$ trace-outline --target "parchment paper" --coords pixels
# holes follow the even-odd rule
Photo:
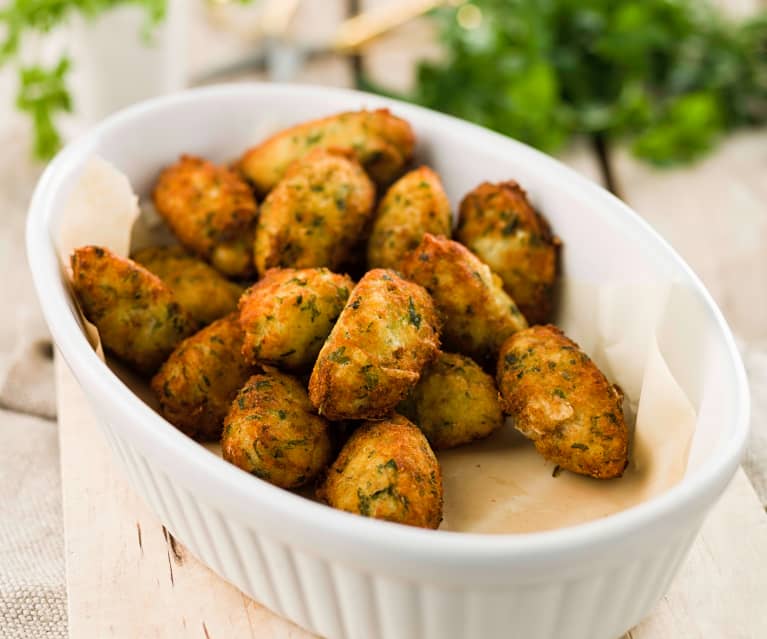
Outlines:
[[[438,454],[443,472],[445,501],[443,530],[491,533],[532,532],[578,524],[623,510],[663,492],[683,479],[696,426],[696,412],[690,400],[674,378],[658,345],[657,330],[673,292],[673,282],[646,281],[618,286],[573,281],[566,278],[562,282],[557,324],[593,358],[610,380],[620,385],[626,395],[625,413],[633,432],[629,466],[622,479],[595,480],[564,471],[553,477],[554,465],[540,458],[530,442],[516,432],[510,422],[487,440]],[[56,244],[67,272],[71,249],[86,244],[101,244],[123,256],[133,247],[167,243],[171,237],[149,205],[142,205],[142,214],[125,176],[100,158],[94,158],[84,171],[70,198]],[[147,385],[116,362],[107,362],[120,378],[149,405],[156,407]],[[256,480],[243,475],[243,481]]]

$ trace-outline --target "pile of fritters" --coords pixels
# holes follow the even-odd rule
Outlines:
[[[155,207],[177,238],[180,245],[143,249],[127,260],[94,245],[77,249],[72,256],[73,287],[86,317],[98,327],[105,349],[148,377],[164,417],[187,435],[202,441],[221,441],[224,459],[262,479],[289,490],[313,485],[319,498],[334,507],[358,514],[421,527],[437,528],[442,518],[442,479],[435,450],[464,445],[500,429],[507,415],[543,456],[567,470],[597,478],[619,478],[627,464],[628,440],[620,390],[551,322],[561,243],[516,182],[482,183],[462,199],[455,231],[450,204],[438,174],[426,166],[409,170],[416,140],[409,123],[384,110],[339,114],[290,128],[249,150],[229,168],[187,154],[160,173],[153,195]],[[348,275],[362,265],[357,282]]]

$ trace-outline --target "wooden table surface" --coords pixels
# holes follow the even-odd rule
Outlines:
[[[112,458],[76,382],[59,358],[57,372],[70,636],[75,639],[216,637],[305,638],[313,636],[270,612],[215,575],[174,540],[130,487]],[[662,233],[702,277],[738,334],[747,338],[763,337],[767,326],[767,150],[767,131],[740,133],[727,140],[715,154],[694,167],[672,171],[656,171],[618,151],[611,165],[622,197]],[[677,579],[651,616],[626,635],[632,639],[758,639],[767,635],[767,516],[741,470],[712,513]],[[413,58],[435,54],[428,24],[417,20],[371,46],[361,63],[370,76],[406,86]],[[348,9],[342,0],[305,0],[291,30],[301,38],[331,33]],[[190,57],[193,66],[220,61],[243,50],[242,43],[232,43],[193,15]],[[353,79],[353,65],[340,57],[313,64],[302,70],[297,80],[348,87]],[[563,160],[592,179],[602,182],[599,164],[586,146],[577,147],[563,154]],[[386,0],[363,0],[363,9]]]
[[[198,638],[308,639],[315,636],[268,611],[209,570],[174,539],[131,487],[109,451],[85,397],[63,361],[57,357],[58,406],[66,547],[69,628],[72,639],[135,638],[179,639]],[[652,614],[622,639],[760,639],[767,635],[767,584],[763,569],[767,555],[767,517],[741,469],[709,518],[675,581]]]

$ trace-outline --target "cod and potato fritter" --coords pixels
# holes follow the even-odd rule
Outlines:
[[[293,377],[271,369],[265,373],[253,375],[238,393],[225,419],[222,441],[223,458],[248,472],[282,488],[297,488],[311,481],[330,461],[332,450],[328,422],[314,411],[303,385]]]
[[[260,144],[248,150],[239,161],[239,169],[260,195],[265,195],[281,180],[292,163],[316,148],[342,148],[352,150],[373,180],[380,186],[387,186],[401,173],[412,155],[415,142],[415,136],[409,123],[393,115],[386,109],[342,113],[300,124],[282,131]]]
[[[503,425],[504,419],[495,380],[470,358],[456,354],[441,352],[435,360],[424,370],[418,383],[404,402],[399,405],[398,411],[407,417],[423,431],[434,449],[447,449],[462,445],[487,436]]]
[[[107,249],[95,246],[85,246],[75,250],[71,257],[74,290],[86,318],[97,327],[104,347],[139,372],[150,375],[164,362],[179,342],[197,329],[197,323],[181,306],[169,287],[155,275],[131,260],[119,257]]]
[[[383,421],[365,423],[354,432],[327,473],[325,480],[317,495],[332,507],[356,514],[413,526],[436,529],[442,520],[443,491],[440,466],[423,433],[405,418],[395,414]]]
[[[420,286],[402,279],[392,271],[377,269],[367,272],[353,290],[345,307],[320,352],[311,375],[309,388],[311,401],[321,414],[331,419],[374,419],[387,416],[418,381],[422,368],[436,356],[439,345],[439,321],[431,298]]]
[[[348,276],[335,274],[323,268],[311,269],[269,269],[261,280],[247,290],[239,302],[240,322],[245,334],[243,352],[247,361],[266,363],[292,371],[301,371],[312,367],[324,342],[345,305],[354,284]]]
[[[406,278],[424,287],[431,295],[444,320],[442,339],[445,349],[467,355],[483,363],[494,360],[504,340],[513,333],[527,327],[527,323],[512,299],[505,293],[498,279],[484,263],[462,245],[457,242],[425,234],[421,243],[417,248],[406,255],[401,264],[401,271]]]
[[[472,251],[500,277],[506,290],[530,324],[546,323],[552,317],[554,286],[557,278],[560,241],[553,235],[545,218],[531,206],[523,189],[514,180],[495,184],[483,183],[465,196],[460,205],[456,238]]]
[[[132,259],[160,278],[171,290],[181,305],[201,324],[208,324],[228,314],[237,308],[237,302],[244,289],[237,284],[229,281],[211,266],[189,254],[181,246],[167,246],[165,247],[150,247],[139,250],[132,255]]]
[[[252,250],[254,225],[257,214],[257,205],[252,193],[246,182],[235,172],[225,167],[218,166],[202,158],[183,154],[178,162],[164,169],[158,179],[153,194],[154,203],[157,211],[184,247],[209,262],[218,270],[228,277],[247,278],[253,274],[253,259]]]
[[[535,326],[511,336],[503,345],[498,362],[497,376],[505,410],[514,418],[515,427],[534,442],[536,448],[544,457],[573,472],[603,479],[620,477],[628,462],[628,430],[624,420],[622,406],[623,394],[617,386],[612,385],[584,352],[554,325]]]
[[[452,227],[452,217],[450,204],[439,177],[434,171],[424,165],[406,174],[389,188],[379,205],[367,246],[368,268],[399,268],[403,255],[418,246],[425,233],[450,237]]]
[[[284,177],[269,194],[262,205],[256,230],[254,249],[256,267],[261,277],[271,267],[291,267],[298,268],[327,267],[333,270],[347,260],[363,229],[372,215],[376,188],[352,154],[344,150],[319,148],[298,160],[287,171]]]
[[[580,349],[556,327],[540,325],[551,317],[560,243],[516,182],[482,183],[462,199],[456,241],[451,241],[451,206],[438,175],[425,165],[403,175],[412,157],[415,138],[409,124],[384,110],[339,114],[290,128],[246,152],[234,170],[186,154],[160,174],[153,195],[157,209],[183,246],[142,249],[129,261],[98,247],[81,247],[72,255],[73,285],[86,317],[96,324],[106,349],[151,379],[161,414],[181,431],[199,440],[221,440],[224,459],[252,474],[287,490],[309,485],[330,506],[361,515],[426,528],[437,528],[442,518],[442,477],[434,450],[453,448],[487,436],[503,425],[506,413],[542,456],[571,471],[601,479],[620,477],[627,463],[629,433],[622,413],[622,394]],[[350,276],[334,272],[355,263],[367,259],[367,270],[356,285]],[[257,274],[262,278],[246,290],[226,278],[247,279]],[[375,210],[376,189],[391,185]],[[251,187],[265,199],[259,209]],[[496,366],[496,380],[482,369]]]
[[[224,419],[236,394],[253,372],[242,356],[243,335],[236,313],[231,313],[182,341],[151,380],[151,387],[160,404],[160,411],[165,418],[189,436],[204,441],[216,441],[220,439]]]

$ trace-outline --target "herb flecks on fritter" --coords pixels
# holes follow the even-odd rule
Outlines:
[[[239,302],[240,322],[245,334],[243,352],[246,359],[253,363],[266,363],[291,371],[303,371],[311,368],[324,343],[345,305],[354,284],[348,276],[335,274],[324,268],[312,269],[269,269],[264,278],[248,289]]]
[[[329,470],[324,483],[318,491],[318,496],[332,507],[365,516],[425,528],[437,528],[442,520],[443,490],[440,466],[424,435],[416,426],[399,414],[380,422],[366,422],[354,432]]]
[[[343,148],[352,150],[373,180],[380,186],[386,186],[400,175],[412,156],[416,138],[409,123],[393,115],[386,108],[343,113],[299,124],[284,130],[246,152],[239,162],[239,169],[260,194],[265,195],[281,180],[292,163],[314,149]]]
[[[506,290],[530,324],[545,323],[551,319],[554,299],[554,288],[558,273],[558,263],[561,241],[552,234],[547,220],[531,206],[523,189],[514,180],[495,184],[484,182],[465,196],[460,206],[456,238],[471,250],[500,277]]]
[[[253,372],[242,356],[243,335],[236,313],[231,313],[184,340],[179,344],[152,379],[151,387],[160,404],[160,412],[170,422],[189,436],[204,441],[220,441],[224,418],[235,395]]]
[[[435,235],[450,236],[452,227],[452,217],[450,204],[439,177],[434,171],[424,165],[406,174],[391,186],[380,202],[367,246],[368,268],[399,268],[403,256],[409,251],[417,247],[426,232]]]
[[[536,449],[547,459],[570,471],[602,479],[620,477],[628,462],[628,431],[622,411],[623,394],[617,386],[612,385],[587,355],[555,326],[547,325],[533,327],[515,334],[504,343],[498,360],[497,377],[505,411],[514,418],[515,427],[535,444]]]
[[[97,327],[104,347],[142,374],[152,374],[169,355],[179,342],[197,329],[197,323],[181,306],[169,287],[159,278],[134,261],[120,257],[105,248],[94,246],[85,246],[75,250],[71,257],[74,290],[87,319]]]
[[[257,205],[249,186],[236,172],[228,168],[216,165],[200,157],[184,155],[177,162],[162,171],[154,188],[153,197],[156,210],[185,248],[212,264],[218,270],[229,277],[246,278],[253,275],[253,260],[252,249],[254,226],[257,215]]]
[[[348,259],[363,230],[372,216],[375,196],[375,187],[353,155],[346,151],[335,149],[317,149],[294,163],[262,204],[254,244],[255,263],[260,276],[273,267],[309,268],[326,267],[334,270]]]
[[[316,414],[301,383],[289,375],[270,370],[265,373],[252,376],[238,393],[225,419],[222,441],[223,458],[257,477],[284,488],[297,488],[309,482],[321,472],[330,461],[332,447],[326,420]]]
[[[494,362],[501,345],[506,338],[515,332],[527,327],[527,323],[514,302],[503,289],[499,279],[488,266],[462,245],[457,242],[426,234],[418,247],[406,255],[401,266],[401,271],[406,278],[423,286],[431,295],[444,321],[442,339],[445,349],[467,355],[483,364],[489,361]]]
[[[441,352],[433,362],[425,368],[418,383],[404,402],[398,407],[398,411],[419,426],[434,449],[449,449],[486,437],[503,425],[504,419],[495,380],[470,358],[457,354]]]
[[[331,419],[375,419],[388,415],[419,380],[422,369],[436,356],[439,345],[439,321],[431,298],[422,287],[402,279],[392,271],[377,269],[368,272],[353,290],[346,305],[322,349],[312,372],[309,389],[312,402],[322,414]]]
[[[134,253],[131,258],[159,277],[172,291],[181,305],[200,323],[207,324],[225,316],[236,309],[238,300],[243,291],[241,286],[228,280],[208,264],[188,253],[180,246],[146,247]]]

